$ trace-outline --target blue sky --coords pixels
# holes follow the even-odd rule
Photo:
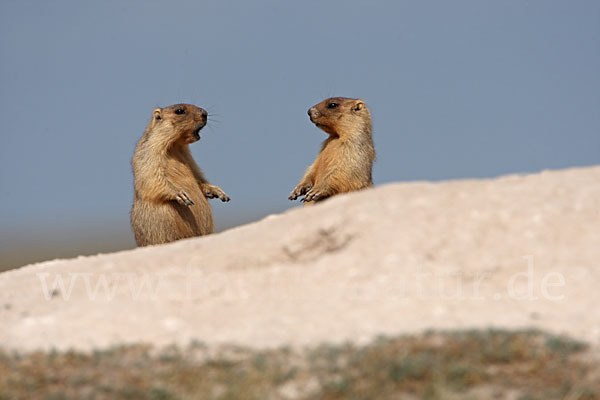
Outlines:
[[[600,4],[596,1],[381,1],[173,1],[34,1],[4,2],[0,19],[0,108],[2,112],[0,159],[0,243],[63,237],[64,242],[94,232],[107,232],[122,238],[121,247],[134,246],[127,219],[132,197],[132,176],[129,161],[154,107],[189,101],[216,114],[203,132],[203,139],[191,147],[198,164],[213,183],[222,187],[232,198],[231,204],[212,203],[218,229],[296,206],[286,198],[318,151],[325,134],[310,124],[305,110],[328,96],[362,97],[371,108],[374,122],[374,139],[378,157],[374,170],[374,183],[483,177],[598,164],[600,147]]]

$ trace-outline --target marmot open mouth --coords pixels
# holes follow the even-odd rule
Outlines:
[[[199,133],[202,128],[203,127],[199,127],[197,128],[193,131],[193,135],[196,140],[199,140],[200,138],[200,137]]]

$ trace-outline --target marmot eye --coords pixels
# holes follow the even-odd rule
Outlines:
[[[175,110],[175,114],[180,114],[178,115],[185,114],[185,110],[181,108],[179,108]]]
[[[333,109],[337,107],[338,107],[338,103],[331,102],[333,103],[329,103],[327,106],[328,109]]]

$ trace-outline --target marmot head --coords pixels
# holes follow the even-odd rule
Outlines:
[[[339,97],[332,97],[321,102],[315,105],[308,110],[308,114],[312,122],[321,129],[331,135],[340,136],[359,131],[363,131],[365,124],[370,124],[371,115],[363,100]]]
[[[158,129],[164,131],[160,128],[168,128],[165,130],[172,134],[175,132],[175,141],[180,141],[186,144],[193,143],[200,139],[199,131],[206,125],[208,117],[208,113],[202,108],[189,104],[177,104],[162,108],[158,108],[153,111],[153,117],[151,124],[153,130]]]

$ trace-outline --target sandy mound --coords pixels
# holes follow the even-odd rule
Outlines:
[[[68,348],[88,349],[122,343],[187,344],[194,339],[211,344],[227,342],[259,347],[367,340],[379,334],[415,333],[426,329],[485,327],[538,327],[600,344],[600,166],[496,179],[386,185],[373,190],[337,197],[317,206],[298,209],[216,235],[156,247],[76,259],[45,262],[0,274],[0,344],[13,349]]]

